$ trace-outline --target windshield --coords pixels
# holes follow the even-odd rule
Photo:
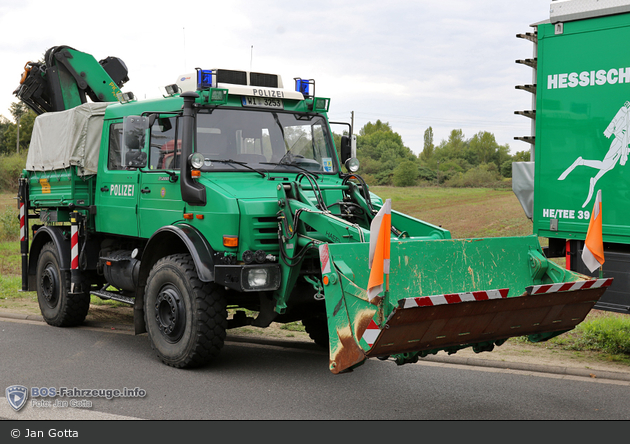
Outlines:
[[[322,116],[270,111],[261,111],[219,108],[208,112],[200,111],[197,116],[196,151],[204,154],[205,164],[201,171],[247,170],[240,162],[244,162],[250,167],[263,170],[271,170],[282,168],[306,169],[310,171],[322,173],[333,173],[337,171],[336,162],[332,160],[334,151],[325,120]],[[232,159],[235,163],[225,163]]]

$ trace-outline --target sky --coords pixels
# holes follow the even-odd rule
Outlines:
[[[513,112],[532,109],[532,95],[514,86],[532,83],[532,70],[514,61],[533,57],[533,44],[515,35],[533,31],[531,25],[548,19],[551,0],[391,0],[385,1],[323,0],[305,2],[278,0],[189,1],[184,2],[113,0],[103,3],[69,0],[0,0],[0,114],[10,119],[9,106],[18,99],[14,94],[27,61],[39,61],[49,47],[64,45],[91,54],[98,60],[111,56],[122,58],[129,71],[129,80],[122,89],[140,99],[161,97],[161,87],[173,83],[181,74],[194,72],[196,67],[249,70],[281,74],[285,87],[294,88],[294,77],[314,79],[316,96],[331,98],[329,117],[331,121],[351,122],[353,115],[356,134],[367,123],[380,119],[401,135],[404,144],[417,154],[423,150],[425,129],[433,128],[435,146],[447,139],[452,129],[461,129],[467,139],[482,131],[492,132],[500,145],[509,144],[511,154],[530,149],[530,144],[513,138],[531,135],[531,120]],[[344,127],[333,127],[334,131],[342,132]]]

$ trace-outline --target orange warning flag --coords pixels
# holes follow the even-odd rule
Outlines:
[[[584,248],[582,254],[582,260],[590,271],[593,272],[604,263],[604,254],[602,230],[602,207],[601,190],[598,190],[585,241]]]
[[[384,275],[389,275],[390,269],[391,221],[391,199],[387,199],[382,207],[372,221],[370,227],[370,238],[369,263],[370,273],[368,287],[368,299],[371,303],[383,291]]]

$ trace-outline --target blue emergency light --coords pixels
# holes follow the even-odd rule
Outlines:
[[[305,97],[311,97],[310,90],[310,86],[312,83],[313,87],[313,91],[314,89],[314,80],[311,79],[307,80],[308,79],[295,78],[296,86],[295,90],[298,92],[302,93]]]
[[[212,78],[214,74],[212,70],[205,70],[197,68],[197,86],[198,90],[201,90],[211,88],[213,84]]]

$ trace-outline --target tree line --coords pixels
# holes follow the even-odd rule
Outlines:
[[[9,111],[13,120],[8,119],[4,116],[0,115],[0,155],[18,154],[23,154],[28,150],[36,114],[21,102],[14,102],[9,106]],[[18,141],[18,132],[19,134],[19,144]],[[18,121],[19,123],[19,132],[18,129]]]
[[[512,162],[521,161],[529,161],[530,155],[529,151],[520,151],[511,156],[509,145],[499,145],[493,134],[482,130],[467,140],[461,129],[453,129],[447,139],[435,144],[432,126],[424,131],[424,147],[418,156],[405,146],[400,135],[394,131],[389,123],[378,120],[374,123],[369,122],[357,133],[357,156],[361,165],[359,173],[369,185],[379,185],[408,186],[440,184],[457,187],[511,187],[510,183]],[[336,139],[340,139],[341,135],[336,135]]]

